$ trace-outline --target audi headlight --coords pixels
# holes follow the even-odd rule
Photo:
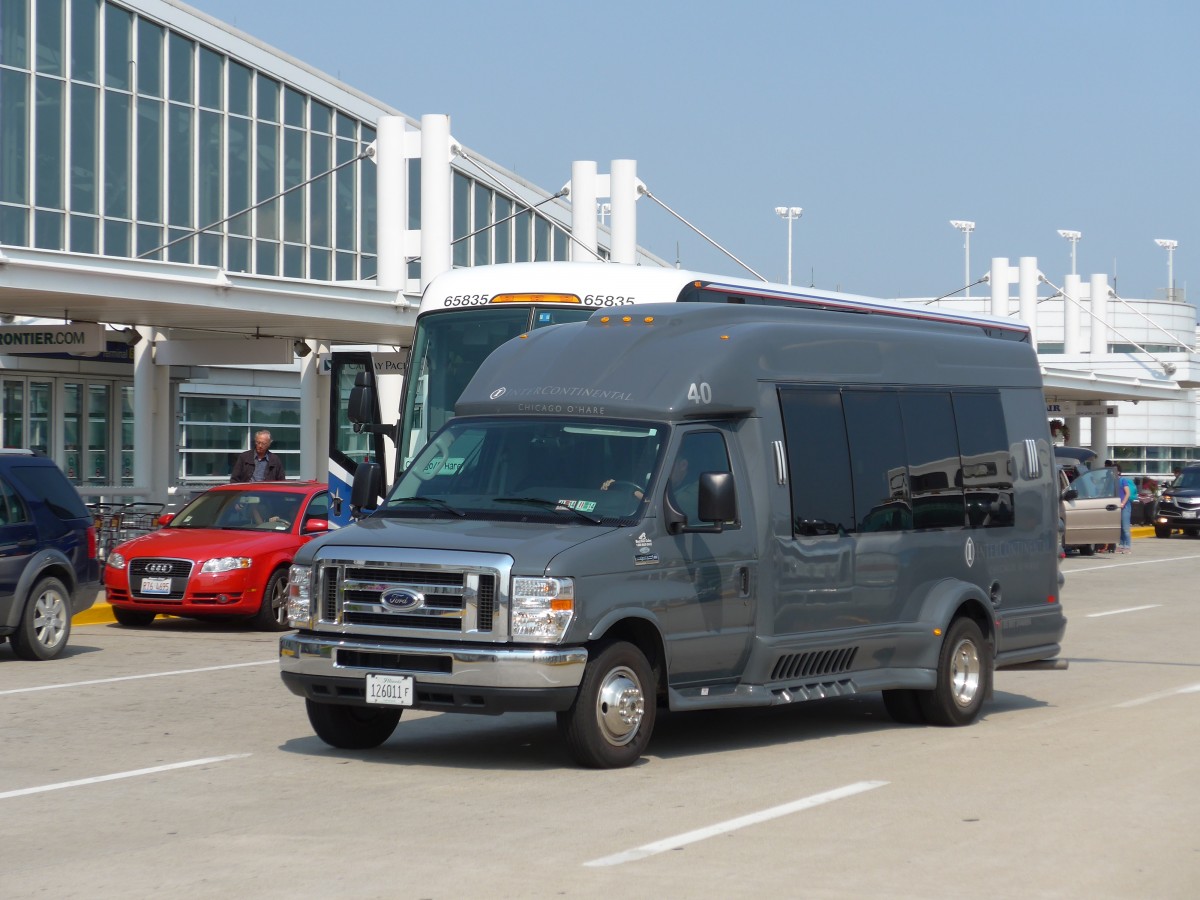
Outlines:
[[[311,625],[312,617],[311,592],[312,571],[311,567],[302,565],[291,565],[289,571],[287,606],[290,626],[294,628],[307,627]]]
[[[120,552],[113,552],[108,555],[106,562],[106,565],[115,569],[122,570],[124,569],[126,562],[125,557]]]
[[[553,643],[561,640],[573,616],[574,604],[574,587],[572,578],[543,578],[515,577],[513,581],[511,612],[511,634],[514,639],[540,642]]]
[[[247,569],[251,567],[252,559],[244,557],[222,557],[210,559],[204,562],[200,570],[200,574],[209,574],[222,573],[242,569]]]

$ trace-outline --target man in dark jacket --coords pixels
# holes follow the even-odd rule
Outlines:
[[[241,453],[236,460],[231,473],[231,482],[281,481],[286,479],[282,460],[275,454],[269,452],[271,436],[269,431],[261,430],[254,434],[254,449]]]

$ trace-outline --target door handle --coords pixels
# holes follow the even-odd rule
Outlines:
[[[1116,504],[1109,504],[1104,508],[1108,511],[1113,511],[1119,508]]]
[[[748,566],[739,567],[737,574],[739,594],[740,598],[746,598],[750,596],[750,574]]]

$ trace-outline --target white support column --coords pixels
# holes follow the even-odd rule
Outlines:
[[[300,469],[299,475],[302,480],[317,480],[320,467],[320,436],[327,432],[319,428],[319,395],[321,379],[319,375],[319,356],[315,349],[315,342],[305,340],[311,351],[301,359],[300,388]]]
[[[153,483],[153,461],[158,455],[154,442],[154,419],[156,382],[154,360],[154,329],[137,325],[135,330],[141,339],[133,348],[133,383],[134,423],[133,446],[134,450],[133,485],[146,488]]]
[[[452,182],[450,120],[448,115],[428,114],[421,119],[421,285],[422,291],[435,276],[452,269]]]
[[[1098,467],[1103,465],[1104,461],[1110,457],[1108,443],[1108,420],[1106,416],[1090,416],[1091,432],[1091,448],[1100,458],[1091,465]]]
[[[1079,274],[1069,274],[1065,277],[1064,286],[1064,292],[1068,296],[1064,298],[1064,355],[1079,354],[1082,343],[1081,324],[1081,310],[1079,305],[1083,300],[1083,286]]]
[[[177,481],[178,460],[175,431],[176,420],[170,378],[170,366],[155,364],[154,368],[154,407],[153,424],[154,436],[152,442],[154,453],[150,486],[151,493],[148,499],[152,501],[164,501],[168,495],[168,488]],[[153,337],[155,343],[167,340],[165,331],[155,330]]]
[[[1035,351],[1037,346],[1037,306],[1038,270],[1036,257],[1020,257],[1018,267],[1018,281],[1019,317],[1031,328],[1031,338]]]
[[[1012,271],[1007,258],[993,258],[990,273],[991,307],[991,315],[999,317],[1007,317],[1009,313],[1009,294],[1012,277]]]
[[[378,119],[375,162],[377,166],[376,204],[377,212],[377,286],[387,290],[403,291],[407,282],[407,259],[409,254],[406,245],[408,218],[407,163],[405,132],[406,120],[400,116],[383,116]]]
[[[1107,354],[1108,350],[1109,314],[1109,293],[1106,274],[1092,274],[1090,282],[1091,310],[1093,314],[1091,318],[1091,336],[1090,347],[1093,360],[1097,357]]]
[[[572,163],[570,193],[572,216],[572,232],[575,240],[571,243],[570,256],[573,261],[593,261],[598,258],[596,254],[598,247],[597,209],[598,191],[597,166],[595,161],[576,161]]]
[[[313,427],[317,435],[329,435],[331,421],[330,406],[330,395],[332,387],[329,377],[318,377],[317,406]],[[318,438],[318,456],[315,476],[318,481],[327,482],[329,477],[328,453],[325,444]],[[332,345],[324,341],[313,342],[314,350],[313,356],[319,359],[329,355]]]
[[[612,234],[611,261],[631,264],[636,262],[637,236],[636,210],[637,192],[636,160],[612,160],[610,172],[611,214]]]

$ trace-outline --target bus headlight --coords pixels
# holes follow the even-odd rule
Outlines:
[[[574,586],[572,578],[545,578],[515,577],[512,582],[511,635],[516,640],[520,640],[553,643],[561,640],[573,616],[574,604]]]
[[[309,627],[312,623],[311,591],[312,571],[311,566],[297,565],[290,565],[289,572],[287,607],[290,626],[294,628]]]

